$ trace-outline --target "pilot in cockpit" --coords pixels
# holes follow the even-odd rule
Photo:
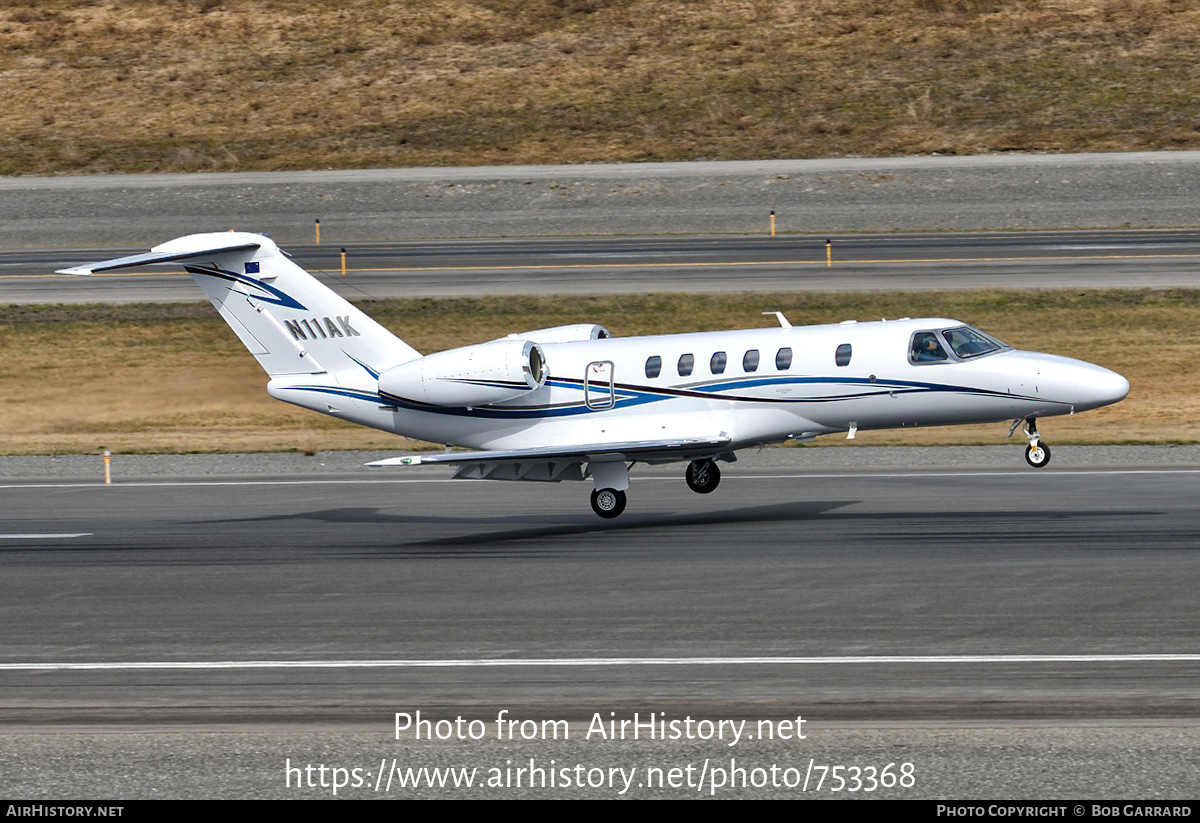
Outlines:
[[[923,363],[949,360],[937,337],[933,332],[922,332],[914,335],[911,353],[911,361]]]

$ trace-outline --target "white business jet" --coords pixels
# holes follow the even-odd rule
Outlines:
[[[396,457],[369,465],[454,464],[455,477],[530,481],[593,480],[592,509],[608,519],[625,510],[630,468],[635,463],[687,462],[686,482],[696,493],[710,494],[720,482],[719,461],[732,462],[738,449],[858,430],[1013,421],[1009,436],[1023,423],[1029,466],[1047,466],[1051,453],[1036,429],[1037,418],[1075,413],[1119,402],[1130,388],[1124,377],[1098,365],[1047,354],[1019,351],[957,320],[935,318],[793,327],[777,312],[778,327],[613,339],[603,326],[584,324],[539,329],[488,342],[423,356],[296,265],[267,237],[247,232],[194,234],[159,245],[147,253],[61,270],[79,275],[154,264],[182,264],[270,377],[266,390],[277,399],[395,434],[472,450]]]

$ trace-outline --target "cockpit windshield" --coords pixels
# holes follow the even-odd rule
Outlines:
[[[942,334],[953,352],[959,359],[968,359],[992,353],[1007,348],[1005,344],[969,326],[943,330]]]
[[[986,355],[1008,348],[1005,344],[970,326],[961,326],[937,331],[929,330],[915,333],[911,339],[909,357],[911,363],[920,364],[961,361]]]

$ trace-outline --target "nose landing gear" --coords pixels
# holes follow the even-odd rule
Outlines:
[[[1036,418],[1029,418],[1022,421],[1021,419],[1015,420],[1009,432],[1010,437],[1019,425],[1024,421],[1023,433],[1028,437],[1029,443],[1025,452],[1025,460],[1031,467],[1038,468],[1045,467],[1050,462],[1051,452],[1049,446],[1042,442],[1038,433],[1036,425]]]
[[[1039,441],[1030,443],[1025,452],[1025,459],[1030,466],[1036,468],[1041,468],[1048,464],[1051,456],[1049,447]]]

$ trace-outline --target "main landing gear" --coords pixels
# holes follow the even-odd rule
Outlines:
[[[617,517],[625,510],[627,501],[626,490],[629,484],[628,477],[628,467],[624,461],[590,462],[588,469],[595,485],[591,495],[591,505],[594,512],[602,518],[609,519]]]
[[[617,517],[625,510],[627,502],[628,466],[622,461],[590,463],[588,470],[595,484],[590,500],[593,511],[602,518],[609,519]],[[688,486],[696,493],[709,494],[719,486],[721,472],[713,459],[705,458],[691,461],[686,469],[685,478]]]
[[[1045,467],[1050,462],[1051,454],[1050,447],[1041,441],[1036,425],[1036,418],[1029,418],[1024,420],[1023,433],[1028,437],[1029,443],[1025,452],[1025,459],[1030,466],[1036,468]],[[1009,437],[1023,421],[1019,419],[1014,422],[1009,434]]]
[[[627,496],[625,491],[608,488],[593,489],[591,496],[591,505],[595,513],[603,518],[610,519],[618,516],[626,509]]]
[[[708,494],[715,490],[719,484],[721,475],[719,468],[713,460],[708,459],[690,461],[685,474],[686,482],[690,489],[699,494]]]

